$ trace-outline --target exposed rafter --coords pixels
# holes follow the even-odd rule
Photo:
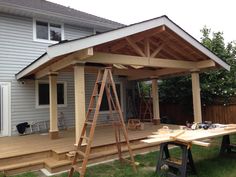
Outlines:
[[[64,58],[50,65],[39,71],[35,74],[35,77],[36,79],[41,78],[45,76],[50,72],[55,72],[62,69],[67,67],[73,63],[74,61],[79,59],[81,61],[88,57],[93,56],[93,48],[89,48],[71,54]]]
[[[138,45],[133,41],[132,40],[131,38],[127,37],[126,40],[128,43],[134,50],[137,54],[143,57],[145,57],[145,55]]]

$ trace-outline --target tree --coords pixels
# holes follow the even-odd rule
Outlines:
[[[226,69],[215,70],[203,73],[200,74],[202,103],[205,104],[215,103],[217,101],[223,102],[223,104],[227,104],[227,103],[232,97],[236,96],[236,44],[234,41],[230,42],[225,45],[223,34],[222,32],[213,32],[211,37],[211,29],[205,27],[201,30],[202,34],[201,43],[207,48],[214,53],[220,58],[222,59],[231,66],[230,72],[225,70]],[[162,102],[177,103],[191,105],[192,103],[192,95],[191,80],[190,76],[181,76],[183,77],[169,78],[171,79],[162,80],[160,84],[160,99]]]

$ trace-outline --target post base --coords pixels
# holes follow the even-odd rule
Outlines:
[[[160,125],[160,119],[153,119],[153,124],[156,125]]]
[[[54,139],[59,139],[59,131],[49,131],[49,138],[53,140]]]

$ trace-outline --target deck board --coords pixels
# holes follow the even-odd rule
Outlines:
[[[55,140],[51,140],[48,135],[44,135],[36,134],[22,136],[2,137],[0,139],[0,158],[12,157],[20,155],[39,152],[52,150],[58,153],[66,152],[74,149],[75,137],[74,130],[69,130],[65,131],[60,131],[60,138]],[[97,126],[95,133],[94,140],[92,146],[93,147],[106,145],[115,143],[114,130],[113,132],[112,126]],[[139,130],[135,131],[128,130],[129,139],[132,140],[142,139],[147,137],[149,135],[154,131],[163,126],[164,125],[154,125],[150,123],[145,123],[144,130],[140,131]],[[177,125],[168,125],[176,129]]]

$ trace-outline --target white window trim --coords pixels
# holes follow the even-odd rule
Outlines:
[[[39,21],[44,22],[50,24],[50,23],[55,24],[61,25],[61,40],[64,40],[64,23],[59,23],[46,20],[41,19],[37,19],[33,18],[33,41],[45,43],[55,44],[59,42],[58,41],[54,41],[49,39],[48,40],[42,39],[38,39],[36,35],[37,34],[36,31],[36,21]],[[48,28],[48,33],[50,38],[50,28]]]
[[[39,95],[38,93],[39,89],[39,83],[45,83],[49,84],[49,81],[43,80],[36,80],[35,83],[35,95],[36,105],[36,109],[47,108],[51,107],[49,106],[51,105],[39,105],[39,97],[38,99]],[[56,106],[61,107],[67,107],[67,82],[65,81],[57,81],[57,84],[64,84],[64,104],[59,104]]]
[[[124,94],[123,96],[123,83],[120,81],[116,82],[115,83],[115,84],[119,84],[120,86],[120,97],[121,101],[120,99],[121,109],[122,113],[124,109],[123,110],[124,106],[123,108],[124,104],[123,99]],[[107,111],[101,111],[98,113],[102,114],[106,114],[110,113],[108,109]],[[105,91],[104,89],[104,94],[106,94]],[[111,111],[114,113],[115,113],[115,111]]]

